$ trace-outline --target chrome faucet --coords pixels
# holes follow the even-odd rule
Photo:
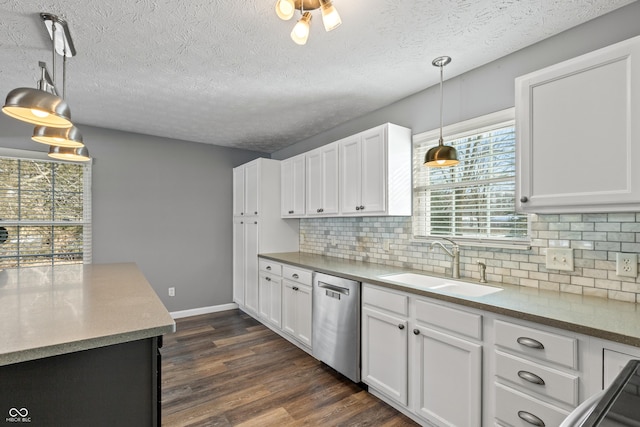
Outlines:
[[[434,246],[439,246],[453,259],[452,264],[452,278],[456,279],[460,277],[460,261],[459,256],[460,250],[458,244],[452,240],[448,238],[440,238],[452,244],[451,250],[447,249],[447,247],[440,241],[436,240],[431,243],[431,249],[433,250]]]
[[[487,283],[486,274],[486,264],[480,261],[477,261],[477,265],[479,266],[480,275],[480,279],[479,282],[482,283]]]

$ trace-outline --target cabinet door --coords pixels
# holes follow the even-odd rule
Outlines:
[[[322,160],[322,170],[323,198],[322,207],[324,215],[332,214],[333,215],[338,213],[339,197],[338,178],[339,180],[338,151],[338,145],[334,143],[323,147],[321,152]]]
[[[245,285],[245,264],[244,259],[245,251],[244,218],[234,218],[233,225],[233,301],[242,306],[244,305]]]
[[[339,173],[340,189],[340,209],[342,214],[351,214],[360,213],[360,207],[362,203],[361,195],[362,185],[362,166],[361,139],[359,135],[344,139],[338,142],[339,150],[339,157],[340,169]]]
[[[299,217],[305,214],[305,156],[301,155],[281,161],[281,217]]]
[[[367,307],[362,307],[362,335],[361,339],[362,353],[362,381],[393,400],[403,405],[407,405],[408,395],[408,324],[407,319],[388,315],[371,309]]]
[[[257,219],[245,219],[244,235],[245,247],[244,255],[245,271],[245,306],[250,312],[257,313],[258,309],[259,294],[258,289],[258,225]]]
[[[481,345],[470,342],[423,327],[414,327],[413,334],[415,340],[413,366],[415,367],[413,375],[416,408],[415,412],[422,417],[440,425],[456,426],[460,427],[481,425],[481,407],[482,349]]]
[[[278,327],[281,327],[281,279],[268,274],[261,273],[259,277],[259,313],[260,317]]]
[[[636,166],[640,158],[640,83],[640,36],[558,64],[516,79],[517,181],[516,207],[521,211],[545,213],[637,211],[640,207],[640,169]]]
[[[298,284],[297,286],[295,303],[296,317],[295,325],[296,323],[295,335],[298,340],[311,349],[312,343],[312,288],[309,286]]]
[[[296,292],[293,287],[296,287],[296,283],[288,280],[282,280],[282,329],[294,337],[296,334]]]
[[[244,166],[240,166],[233,169],[233,216],[240,216],[244,215],[244,200],[245,196],[244,187],[245,183],[244,178]]]
[[[361,203],[360,208],[361,214],[384,213],[386,210],[386,200],[387,182],[386,178],[387,170],[386,148],[385,127],[379,127],[369,131],[363,132],[361,138],[361,158],[362,162],[361,171]]]
[[[245,216],[250,215],[259,215],[259,205],[259,160],[256,160],[245,165]]]
[[[307,153],[306,158],[306,211],[307,215],[321,215],[321,212],[323,200],[323,173],[321,149],[316,149]]]

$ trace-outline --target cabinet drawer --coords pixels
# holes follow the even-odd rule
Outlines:
[[[496,376],[501,379],[517,384],[526,389],[557,400],[573,406],[578,405],[578,388],[579,378],[575,375],[568,374],[554,369],[549,368],[533,362],[500,352],[496,350]]]
[[[416,299],[416,320],[420,323],[424,323],[435,326],[439,328],[454,332],[470,338],[482,340],[482,315],[471,313],[418,299]]]
[[[495,341],[496,345],[519,352],[527,356],[555,363],[575,369],[577,368],[577,339],[518,325],[497,320],[495,322]]]
[[[282,274],[282,265],[278,263],[269,260],[263,259],[259,259],[259,269],[262,271],[270,273],[274,275],[281,276]]]
[[[559,426],[570,413],[564,410],[499,384],[495,384],[495,415],[498,420],[511,426],[518,427],[530,427],[539,425],[550,426]],[[544,424],[539,424],[540,420]]]
[[[282,272],[283,278],[294,281],[311,286],[312,284],[312,273],[311,271],[287,265],[283,265]]]
[[[364,283],[362,297],[362,303],[366,305],[384,309],[384,310],[404,316],[408,316],[408,305],[409,297],[406,295],[401,295]]]

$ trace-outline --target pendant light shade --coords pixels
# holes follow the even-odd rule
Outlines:
[[[44,126],[35,126],[32,140],[43,144],[54,145],[62,147],[80,147],[84,146],[82,136],[78,129],[74,126],[67,128],[55,128]]]
[[[293,41],[299,45],[302,45],[306,44],[309,35],[310,27],[310,23],[312,16],[310,12],[304,12],[302,17],[296,24],[293,29],[291,33],[291,37]]]
[[[64,128],[70,127],[73,125],[70,119],[70,109],[67,103],[60,97],[40,89],[28,88],[16,88],[10,92],[7,96],[5,104],[2,109],[5,114],[16,119],[37,125]]]
[[[55,146],[51,145],[49,151],[48,156],[59,160],[74,161],[81,161],[83,162],[91,160],[88,150],[85,146],[79,147],[65,147]]]
[[[451,62],[451,58],[447,56],[443,56],[434,59],[431,64],[440,68],[440,134],[438,144],[438,146],[429,149],[425,156],[424,165],[428,167],[444,167],[457,165],[459,162],[456,149],[451,146],[445,146],[443,143],[442,131],[443,125],[443,67]]]
[[[457,151],[452,147],[443,145],[442,140],[439,140],[439,145],[428,150],[427,154],[425,156],[425,160],[424,165],[430,167],[439,167],[454,166],[458,164],[459,162],[457,158]]]
[[[338,27],[342,22],[339,14],[336,9],[333,5],[331,0],[320,0],[320,4],[324,27],[327,32],[332,30]]]

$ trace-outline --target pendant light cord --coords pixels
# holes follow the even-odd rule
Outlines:
[[[440,130],[439,145],[443,145],[443,66],[442,62],[439,66],[440,70]]]
[[[52,27],[52,35],[51,33],[52,41],[52,63],[53,85],[55,89],[56,81],[56,53],[55,49],[56,27],[56,23],[54,19],[51,23]]]

